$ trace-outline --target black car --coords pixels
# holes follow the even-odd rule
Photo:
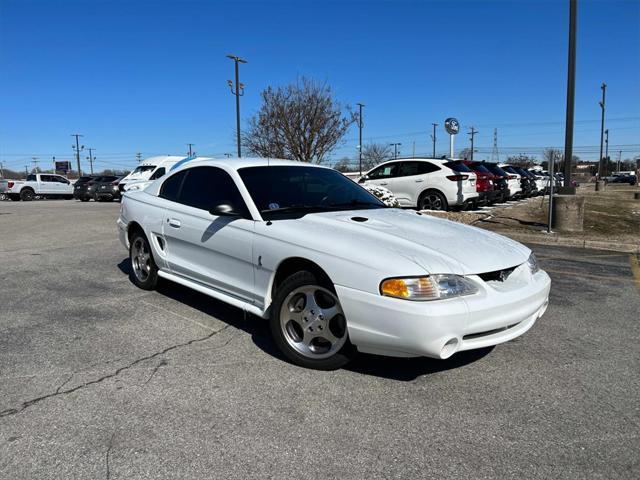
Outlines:
[[[637,178],[635,175],[615,175],[610,181],[609,179],[609,183],[627,183],[630,185],[635,185]]]
[[[533,196],[539,195],[541,193],[538,188],[537,180],[535,174],[521,167],[516,167],[516,168],[519,173],[522,172],[521,175],[523,174],[529,179],[531,186],[531,191],[530,195]]]
[[[95,201],[112,201],[121,199],[121,192],[118,185],[123,177],[121,176],[103,176],[94,183],[93,197]]]
[[[93,198],[93,192],[95,183],[100,177],[97,175],[80,176],[74,184],[74,190],[73,197],[81,201],[86,202]]]
[[[524,199],[532,196],[535,186],[535,179],[530,178],[526,173],[523,173],[525,169],[520,169],[519,167],[511,166],[504,166],[502,169],[509,173],[515,174],[520,176],[521,185],[522,191],[521,195]]]
[[[494,191],[496,192],[495,201],[499,203],[506,202],[510,196],[510,191],[508,187],[508,176],[509,174],[502,169],[496,164],[483,161],[481,162],[473,162],[474,166],[482,167],[494,175],[493,183],[494,181]]]

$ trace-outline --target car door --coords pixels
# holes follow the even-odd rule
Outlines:
[[[54,175],[53,177],[57,183],[56,188],[58,193],[64,195],[68,195],[73,193],[73,188],[70,183],[67,179],[63,177],[58,175]]]
[[[401,206],[413,206],[417,205],[417,198],[424,188],[424,177],[420,175],[419,162],[413,161],[403,161],[399,166],[398,174],[394,180],[394,188],[393,192]]]
[[[254,223],[235,183],[229,174],[220,168],[204,166],[181,171],[164,181],[159,196],[171,201],[166,202],[163,223],[163,236],[165,243],[165,259],[171,272],[248,302],[254,302],[253,286],[254,282],[252,258]],[[215,216],[208,211],[219,203],[233,205],[234,211],[239,212],[240,216]]]
[[[36,193],[41,194],[55,194],[59,193],[58,184],[53,175],[40,174],[39,187]]]

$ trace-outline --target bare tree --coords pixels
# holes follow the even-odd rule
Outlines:
[[[458,155],[458,158],[470,160],[471,158],[471,149],[469,148],[465,148],[461,150]]]
[[[363,169],[368,170],[392,157],[392,151],[389,145],[378,143],[371,143],[363,146],[362,157]]]
[[[308,162],[320,163],[339,145],[349,128],[358,117],[348,109],[344,116],[341,104],[333,98],[332,91],[328,85],[319,83],[304,77],[294,84],[277,88],[269,87],[261,93],[262,105],[256,115],[249,120],[248,127],[243,135],[243,143],[251,153],[259,156],[290,159]]]
[[[348,157],[344,157],[337,162],[336,163],[333,168],[338,171],[343,172],[347,172],[351,170],[352,168],[352,159],[351,161]]]

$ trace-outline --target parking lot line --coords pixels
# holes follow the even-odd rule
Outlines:
[[[632,273],[634,277],[636,286],[640,291],[640,267],[637,256],[632,254],[633,255],[629,255],[629,260]]]

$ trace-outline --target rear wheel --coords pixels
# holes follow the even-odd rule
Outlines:
[[[24,189],[20,192],[20,199],[23,201],[32,201],[35,197],[35,193],[32,189],[28,188]]]
[[[270,328],[276,344],[286,357],[294,363],[304,367],[322,370],[332,370],[342,367],[352,359],[356,352],[354,346],[349,342],[346,319],[339,301],[331,286],[321,286],[314,275],[305,270],[289,276],[278,288],[271,309]]]
[[[446,211],[449,209],[447,201],[445,197],[440,192],[433,190],[429,190],[421,194],[418,203],[418,210],[437,210]]]
[[[80,201],[83,202],[88,202],[89,200],[89,198],[85,197],[80,197]]]
[[[158,280],[158,269],[153,257],[149,243],[145,235],[141,231],[137,231],[132,234],[130,245],[130,250],[131,272],[130,276],[133,283],[140,288],[146,290],[152,290],[156,287]]]

